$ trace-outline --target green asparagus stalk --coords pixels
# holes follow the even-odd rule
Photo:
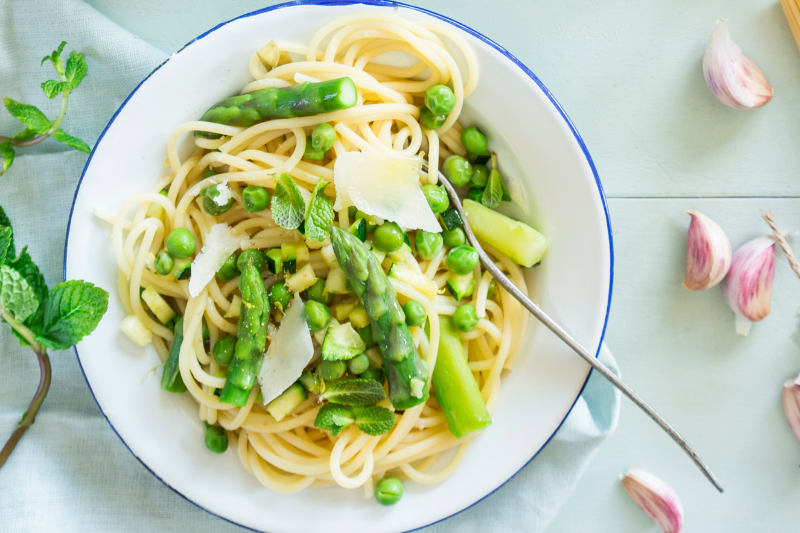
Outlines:
[[[432,377],[436,400],[447,418],[450,432],[458,438],[491,425],[491,419],[480,391],[467,363],[459,335],[450,317],[440,316],[440,339],[438,355]]]
[[[239,284],[242,300],[237,332],[237,340],[234,356],[228,369],[228,376],[220,394],[220,401],[241,407],[245,405],[254,385],[261,366],[266,345],[267,327],[270,311],[270,305],[263,281],[256,266],[250,262],[241,274]]]
[[[181,377],[179,367],[179,356],[181,347],[183,340],[183,319],[179,318],[173,328],[174,336],[167,359],[164,366],[161,383],[163,388],[169,392],[180,393],[186,392],[187,388]]]
[[[286,88],[270,87],[243,95],[230,97],[220,101],[206,111],[201,120],[227,125],[245,127],[267,120],[299,117],[350,108],[357,103],[357,93],[355,85],[348,76],[337,79],[313,83],[307,82]],[[214,134],[203,133],[209,138]]]
[[[429,371],[426,363],[420,359],[412,340],[403,311],[397,300],[395,292],[377,259],[361,241],[354,235],[337,227],[332,227],[330,231],[332,245],[339,264],[346,274],[355,293],[364,305],[371,324],[372,339],[377,343],[384,358],[384,364],[389,384],[389,398],[396,410],[405,410],[426,401],[429,395],[428,388]]]

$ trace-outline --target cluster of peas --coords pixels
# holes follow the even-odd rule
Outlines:
[[[306,144],[304,154],[305,159],[317,161],[323,159],[327,153],[333,146],[336,140],[336,130],[327,123],[323,123],[316,126],[313,130],[311,135],[306,138]]]

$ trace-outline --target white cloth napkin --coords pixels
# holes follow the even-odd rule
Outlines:
[[[0,472],[0,530],[14,532],[106,533],[159,532],[223,533],[245,530],[207,514],[171,491],[141,465],[115,435],[97,407],[84,380],[73,350],[51,353],[53,376],[51,390],[36,421]],[[86,54],[90,74],[71,96],[63,129],[93,145],[106,123],[126,97],[146,75],[166,58],[163,52],[122,29],[79,0],[7,0],[0,3],[0,95],[38,106],[52,118],[58,113],[59,100],[47,100],[39,88],[40,83],[53,77],[51,66],[38,63],[64,40],[68,41],[67,51],[75,49]],[[533,461],[496,493],[459,515],[426,529],[431,532],[514,531],[532,533],[544,531],[576,484],[600,444],[615,429],[619,411],[619,394],[596,373],[557,435]],[[0,179],[0,201],[14,225],[18,249],[25,244],[51,285],[62,280],[64,239],[71,203],[86,157],[50,139],[32,148],[20,149],[12,169]],[[5,441],[29,403],[38,382],[38,366],[30,349],[20,347],[5,325],[0,325],[0,440]],[[18,124],[6,112],[0,110],[0,133],[18,131]],[[605,347],[600,356],[613,369],[617,365]]]

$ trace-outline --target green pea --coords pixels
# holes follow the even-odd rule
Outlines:
[[[236,251],[227,258],[215,275],[222,281],[230,281],[239,275],[239,271],[237,265],[237,260],[239,255]]]
[[[485,187],[489,176],[489,172],[488,168],[484,165],[477,165],[477,164],[473,166],[473,173],[470,182],[473,187],[481,188]]]
[[[202,328],[201,326],[202,334],[202,339],[206,344],[209,340],[210,336],[210,332],[206,321],[204,317],[202,320]]]
[[[321,151],[326,151],[333,147],[336,140],[336,131],[332,126],[326,123],[323,123],[316,126],[313,130],[311,136],[311,143],[314,150]]]
[[[347,369],[347,364],[343,361],[332,361],[322,360],[319,364],[321,377],[326,381],[331,381],[336,380],[342,377]]]
[[[373,235],[373,244],[378,251],[389,252],[393,252],[401,248],[404,242],[404,233],[396,223],[387,221],[376,228]]]
[[[307,289],[307,298],[310,300],[316,301],[326,305],[330,304],[333,298],[333,294],[326,290],[326,280],[319,278],[312,286]]]
[[[313,300],[308,300],[305,305],[305,310],[307,323],[311,331],[319,331],[326,327],[330,323],[331,315],[328,307],[321,303]]]
[[[458,307],[454,313],[452,318],[453,324],[458,331],[465,332],[469,332],[475,329],[478,323],[477,312],[472,304],[465,304]]]
[[[419,122],[421,127],[428,130],[435,130],[441,127],[445,122],[447,117],[443,114],[436,114],[426,107],[420,107],[420,117]]]
[[[480,154],[487,150],[488,143],[486,138],[476,127],[472,126],[463,130],[461,137],[461,141],[464,147],[470,152],[474,154]]]
[[[305,149],[303,158],[311,160],[320,160],[324,158],[326,154],[327,150],[317,150],[313,148],[311,136],[307,136]]]
[[[266,188],[252,185],[246,187],[242,192],[244,206],[246,211],[251,212],[259,212],[265,210],[269,203],[269,193]]]
[[[211,452],[222,454],[228,449],[228,442],[227,433],[225,429],[219,426],[212,426],[207,424],[205,438],[205,445]]]
[[[367,350],[368,349],[376,345],[375,341],[373,339],[370,325],[362,328],[357,329],[356,331],[359,335],[361,339],[365,342]]]
[[[171,255],[165,250],[160,251],[155,260],[155,268],[158,274],[163,276],[167,275],[171,272],[174,265],[174,261]]]
[[[212,353],[217,364],[221,366],[228,366],[234,354],[237,340],[237,336],[226,336],[219,339],[215,344]]]
[[[484,188],[470,187],[468,190],[466,195],[467,199],[480,203],[484,192]]]
[[[357,216],[358,210],[355,206],[351,206],[349,207],[348,208],[348,216],[349,220],[351,220],[355,221]]]
[[[172,231],[167,238],[166,243],[167,249],[174,258],[185,258],[190,256],[194,253],[196,246],[196,241],[194,236],[187,228],[179,227]]]
[[[248,249],[241,252],[238,257],[236,262],[239,272],[243,272],[248,263],[252,263],[259,271],[263,271],[266,266],[266,255],[261,250],[253,249]]]
[[[415,300],[410,300],[402,307],[406,318],[406,324],[411,327],[421,327],[424,325],[427,315],[422,304]]]
[[[285,311],[292,297],[292,296],[286,284],[281,282],[274,285],[268,291],[270,303],[281,312]]]
[[[443,248],[443,239],[441,233],[432,233],[421,230],[416,232],[416,240],[415,245],[418,255],[424,260],[430,260]]]
[[[434,85],[426,90],[424,98],[425,106],[436,114],[449,114],[453,109],[456,102],[456,98],[452,90],[447,85]]]
[[[352,374],[357,375],[361,374],[366,371],[369,367],[369,359],[366,354],[362,353],[347,361],[348,371]]]
[[[443,213],[449,206],[449,198],[447,192],[441,187],[431,184],[427,184],[422,187],[423,192],[430,207],[434,213]]]
[[[402,483],[398,478],[392,477],[385,477],[377,483],[375,490],[375,497],[378,503],[385,506],[395,505],[403,497],[403,487]]]
[[[371,379],[376,381],[381,384],[385,383],[385,376],[384,372],[382,368],[375,368],[371,367],[359,375],[360,378],[367,379]]]
[[[215,216],[223,214],[230,209],[233,204],[233,198],[229,198],[225,204],[219,205],[215,200],[220,194],[217,183],[204,190],[203,197],[203,209],[210,215]]]
[[[442,235],[443,241],[445,246],[450,247],[455,247],[463,245],[466,243],[466,237],[464,232],[461,227],[457,227],[452,230],[443,230]]]
[[[447,259],[447,267],[453,272],[458,275],[464,275],[472,272],[479,262],[479,256],[477,251],[472,246],[462,245],[451,249],[448,254]]]
[[[489,285],[487,292],[487,297],[488,299],[492,299],[496,296],[497,292],[497,283],[496,281],[493,277]]]
[[[448,157],[443,164],[443,172],[449,181],[455,186],[463,186],[470,182],[473,172],[472,166],[466,158],[456,155]]]

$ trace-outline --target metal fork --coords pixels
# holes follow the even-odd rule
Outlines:
[[[455,207],[462,219],[464,231],[469,242],[478,252],[481,264],[493,276],[496,281],[542,323],[562,340],[590,365],[622,392],[651,418],[689,455],[692,460],[720,493],[725,492],[716,477],[709,468],[683,437],[661,416],[636,393],[597,359],[562,327],[552,319],[505,275],[495,264],[483,249],[472,231],[460,200],[453,186],[440,171],[437,180],[443,185],[449,196],[451,204]],[[427,165],[424,161],[423,166],[427,172]]]

